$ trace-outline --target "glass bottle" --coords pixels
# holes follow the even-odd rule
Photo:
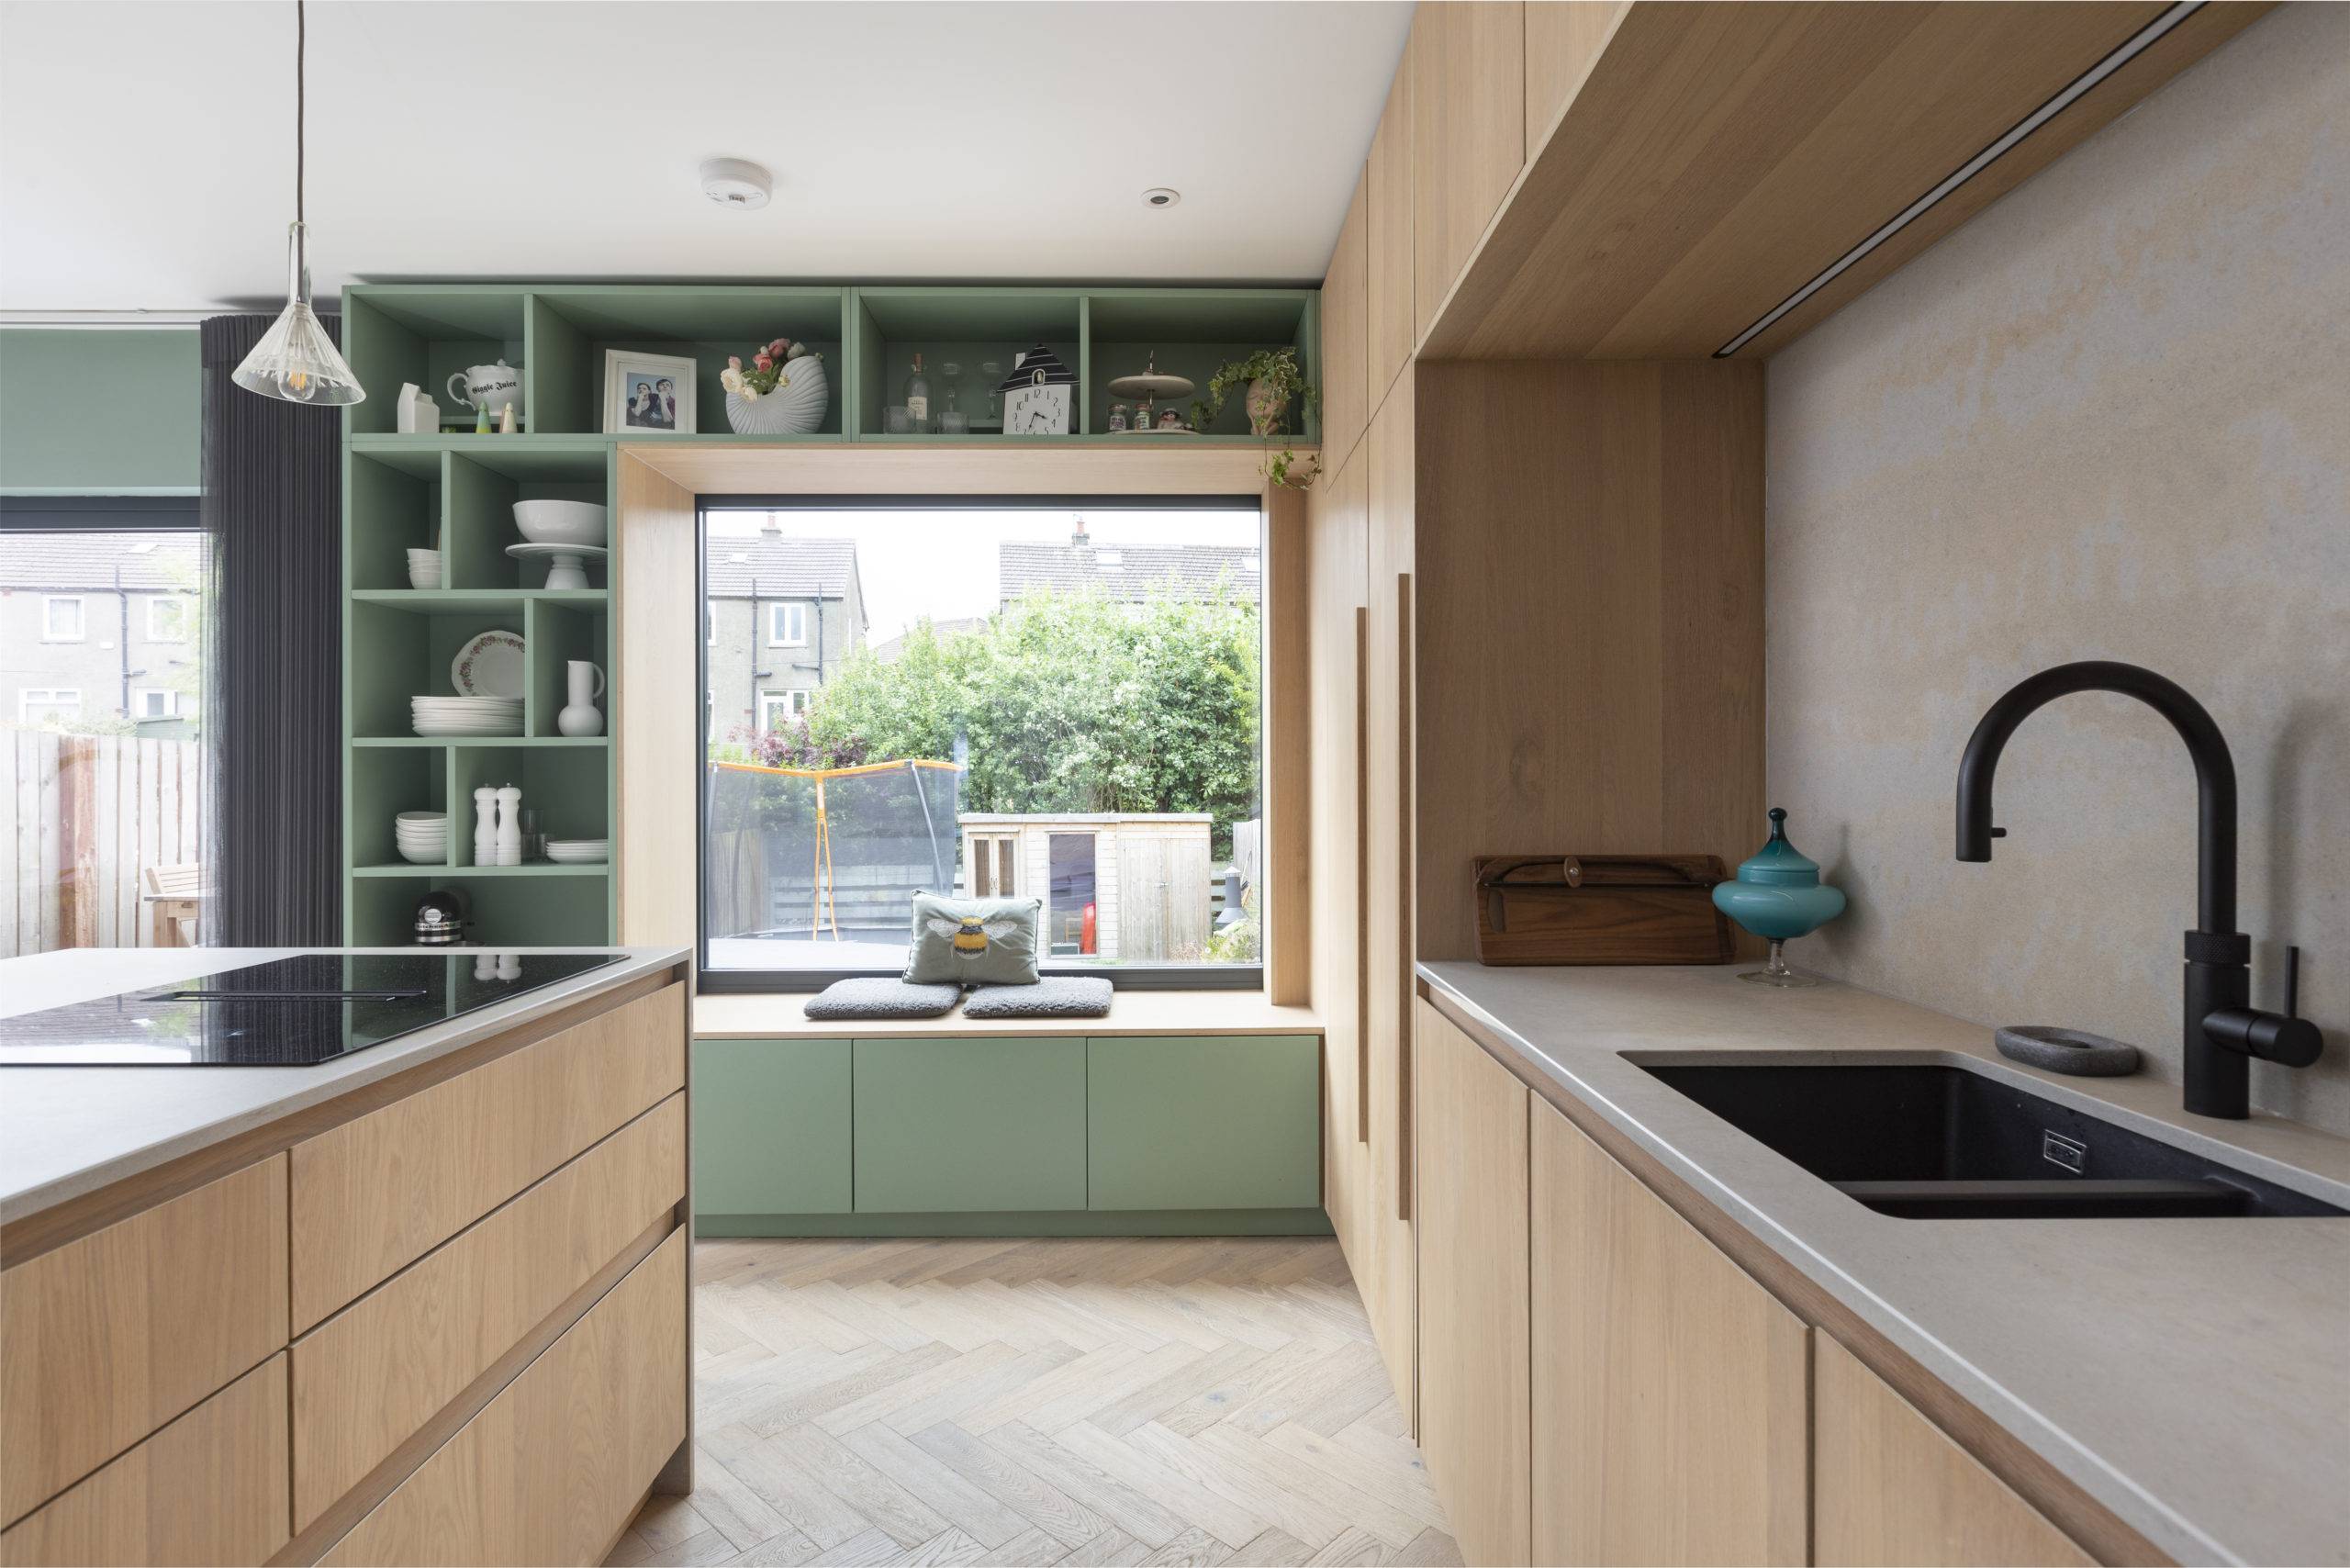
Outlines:
[[[930,391],[929,383],[923,370],[922,354],[918,352],[912,355],[912,372],[906,383],[903,402],[917,431],[926,428],[930,416]]]

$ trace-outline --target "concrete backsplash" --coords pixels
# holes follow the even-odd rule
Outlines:
[[[2017,678],[2065,661],[2100,656],[2149,666],[2199,697],[2230,740],[2241,788],[2241,924],[2255,937],[2255,1003],[2279,1005],[2284,945],[2302,946],[2302,1008],[2327,1029],[2327,1056],[2300,1073],[2255,1064],[2255,1104],[2350,1135],[2350,6],[2302,5],[2276,12],[1774,360],[1770,367],[1766,532],[1769,795],[1791,811],[1790,834],[1852,898],[1845,919],[1793,947],[1795,962],[1989,1025],[2036,1022],[2084,1027],[2137,1043],[2176,1081],[2180,1054],[2180,935],[2195,916],[2195,790],[2186,749],[2160,718],[2125,697],[2097,693],[2063,698],[2024,722],[1998,768],[1997,859],[1986,867],[1953,860],[1953,792],[1960,752],[1985,707]]]

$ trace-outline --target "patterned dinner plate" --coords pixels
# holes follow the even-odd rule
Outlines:
[[[524,639],[512,631],[494,630],[480,633],[461,645],[452,664],[452,679],[457,692],[469,696],[490,696],[520,700],[524,695],[527,675]]]

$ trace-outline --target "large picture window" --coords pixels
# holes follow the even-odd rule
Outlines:
[[[920,498],[705,501],[701,518],[703,587],[715,635],[707,643],[700,879],[703,980],[716,989],[812,989],[846,975],[902,971],[915,893],[1036,899],[1040,905],[1039,957],[1046,972],[1101,972],[1122,985],[1255,985],[1260,971],[1262,517],[1256,498],[1167,503]]]

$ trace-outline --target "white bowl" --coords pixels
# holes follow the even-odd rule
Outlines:
[[[396,823],[420,826],[436,825],[445,826],[448,820],[448,812],[419,811],[396,813]]]
[[[446,861],[446,846],[420,846],[403,844],[398,846],[398,852],[404,861],[415,864],[441,864]]]
[[[605,504],[543,498],[514,502],[513,511],[518,530],[527,542],[549,544],[603,545],[608,538],[608,511]]]

